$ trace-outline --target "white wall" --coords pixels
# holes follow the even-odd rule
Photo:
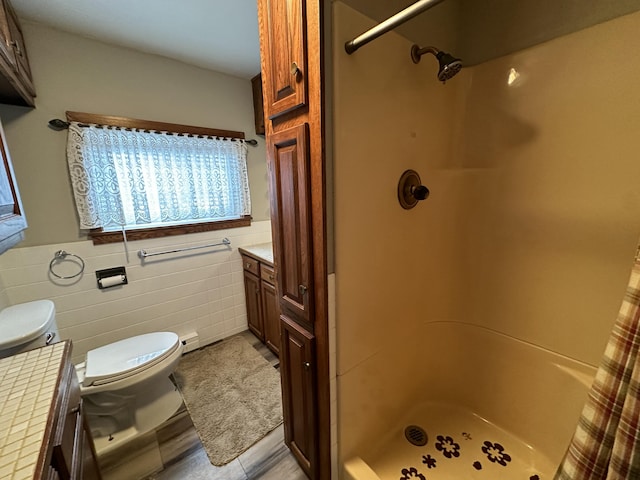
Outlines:
[[[368,441],[384,433],[412,402],[429,392],[421,356],[425,324],[444,320],[478,325],[593,365],[598,363],[625,291],[640,231],[640,193],[638,189],[640,137],[639,92],[640,62],[617,47],[635,41],[640,24],[639,12],[462,71],[443,86],[435,78],[437,63],[427,56],[416,66],[409,59],[410,42],[391,31],[349,57],[340,46],[372,25],[372,21],[338,1],[334,5],[334,153],[336,313],[339,439],[343,460]],[[399,177],[406,168],[416,169],[432,196],[408,212],[399,207],[395,192]],[[518,81],[508,82],[512,67],[519,73]]]
[[[267,220],[269,216],[268,187],[264,138],[255,135],[251,82],[247,80],[199,68],[166,58],[103,43],[25,21],[23,28],[37,94],[35,109],[0,104],[0,113],[29,225],[25,240],[19,247],[85,240],[87,235],[79,231],[66,162],[66,132],[52,131],[46,124],[53,118],[65,119],[65,111],[77,111],[245,132],[247,138],[258,139],[258,147],[248,147],[248,169],[252,200],[252,214],[255,220]]]
[[[248,80],[198,68],[165,58],[106,44],[25,21],[23,27],[37,93],[35,109],[0,104],[0,111],[29,226],[24,243],[0,256],[0,307],[38,299],[52,299],[56,305],[58,323],[63,338],[74,341],[74,361],[80,361],[87,350],[128,336],[160,330],[171,330],[181,334],[197,330],[203,344],[215,341],[247,328],[241,261],[236,247],[271,241],[264,139],[255,135],[251,84]],[[248,163],[254,222],[251,227],[133,242],[129,242],[130,260],[126,261],[122,244],[94,246],[78,228],[66,161],[66,132],[56,132],[46,126],[51,118],[64,118],[67,110],[119,116],[239,131],[259,141],[258,147],[249,147]],[[157,257],[143,266],[136,255],[138,249],[156,250],[214,243],[229,236],[233,249],[188,256]],[[78,282],[57,280],[48,274],[48,266],[55,252],[62,249],[82,257],[87,265]],[[126,266],[129,285],[103,290],[96,289],[95,269]]]
[[[166,330],[182,334],[198,331],[202,345],[216,341],[247,329],[242,263],[237,248],[271,241],[270,221],[254,222],[250,227],[148,240],[129,242],[129,261],[127,263],[123,243],[94,246],[91,241],[77,242],[13,249],[0,256],[0,285],[5,285],[1,293],[10,305],[41,299],[50,299],[55,303],[61,338],[73,340],[73,362],[81,361],[87,350],[118,340],[139,334]],[[57,250],[63,250],[81,257],[85,263],[85,272],[76,280],[60,280],[49,274],[49,264]],[[129,284],[121,286],[98,290],[94,271],[97,270],[125,265]],[[225,236],[231,241],[231,249],[222,247],[151,257],[142,262],[136,254],[141,248],[151,252],[219,242]],[[80,271],[77,265],[69,261],[55,265],[54,271],[64,277]]]

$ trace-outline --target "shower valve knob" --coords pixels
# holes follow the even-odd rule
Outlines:
[[[420,186],[415,186],[411,187],[411,192],[415,199],[419,200],[423,200],[427,198],[428,197],[430,192],[428,188],[422,185],[418,185]]]
[[[397,190],[399,203],[405,209],[410,209],[416,206],[419,201],[424,200],[429,196],[430,192],[428,188],[422,184],[419,175],[413,170],[406,170],[402,175],[399,181]]]

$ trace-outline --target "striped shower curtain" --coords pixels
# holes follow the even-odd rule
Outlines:
[[[640,479],[640,336],[640,246],[631,273],[626,293],[610,338],[570,445],[555,476],[555,480],[625,480]]]

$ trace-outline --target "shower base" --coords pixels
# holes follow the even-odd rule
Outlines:
[[[408,415],[403,423],[366,457],[351,459],[345,463],[346,478],[350,480],[464,480],[468,479],[535,480],[552,479],[556,467],[542,454],[522,440],[470,411],[458,407],[434,403],[428,403]],[[419,428],[424,429],[428,438],[425,446],[417,446],[410,442],[405,434],[406,427],[410,427],[408,438],[421,440]]]

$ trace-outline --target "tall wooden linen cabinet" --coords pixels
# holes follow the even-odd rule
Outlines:
[[[322,3],[318,0],[258,0],[262,81],[270,192],[272,232],[277,282],[276,287],[280,309],[281,342],[280,353],[283,399],[285,442],[309,477],[313,479],[328,480],[331,476],[327,290],[327,265],[325,215],[325,175],[322,112]]]

